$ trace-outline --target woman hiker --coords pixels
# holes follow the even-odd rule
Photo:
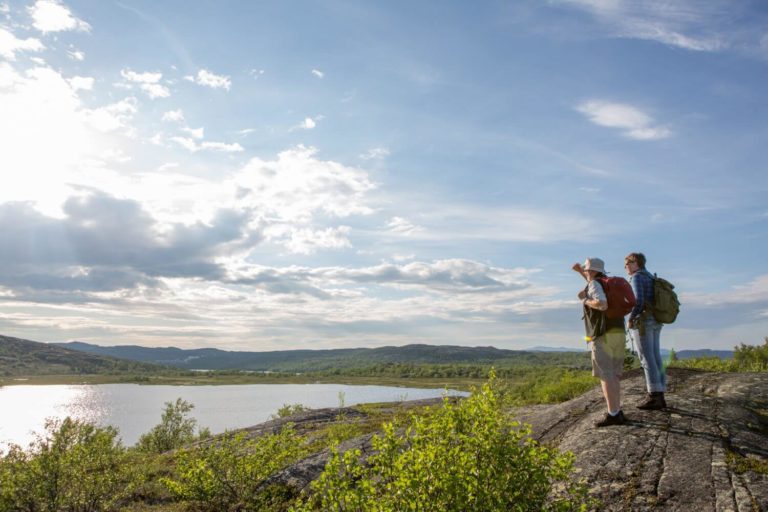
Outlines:
[[[628,322],[629,332],[639,356],[644,372],[648,394],[642,402],[636,406],[640,409],[649,410],[663,409],[667,406],[664,395],[666,389],[666,377],[660,350],[660,334],[662,325],[655,320],[650,308],[654,300],[653,276],[645,268],[646,258],[642,253],[634,252],[625,257],[625,265],[636,300],[636,305],[630,313]]]
[[[605,276],[604,261],[598,258],[587,258],[584,266],[576,262],[571,268],[587,280],[587,286],[578,295],[583,304],[586,338],[591,344],[593,376],[599,377],[608,412],[603,419],[594,424],[598,427],[625,424],[626,418],[621,407],[620,377],[622,373],[625,354],[625,331],[623,318],[613,319],[607,318],[604,312],[608,307],[607,298],[602,285],[597,279]]]

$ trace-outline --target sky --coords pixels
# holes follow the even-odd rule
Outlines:
[[[623,257],[634,250],[646,254],[649,270],[675,283],[683,306],[678,321],[662,330],[662,347],[729,349],[740,343],[761,344],[768,331],[768,6],[760,0],[657,1],[616,0],[486,1],[157,1],[0,0],[0,334],[47,342],[76,340],[105,345],[204,347],[251,351],[369,347],[426,343],[521,349],[536,346],[585,348],[578,291],[585,285],[570,265],[600,256],[610,274],[623,275]]]

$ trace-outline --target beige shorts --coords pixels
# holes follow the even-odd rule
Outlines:
[[[592,375],[603,380],[608,380],[612,378],[618,378],[622,375],[625,355],[625,331],[616,329],[606,332],[606,334],[596,339],[592,342]]]

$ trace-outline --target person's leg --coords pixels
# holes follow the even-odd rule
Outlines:
[[[645,331],[642,336],[638,329],[629,330],[632,336],[644,371],[648,394],[663,391],[663,384],[661,378],[661,367],[660,362],[654,353],[654,335],[653,328],[646,327]]]
[[[601,379],[601,387],[608,411],[603,419],[595,423],[596,428],[624,424],[626,420],[621,408],[619,374],[616,370],[615,360],[612,356],[610,346],[607,342],[606,336],[599,338],[593,342],[592,351],[593,374]]]
[[[666,373],[663,358],[661,354],[660,335],[662,325],[654,322],[653,330],[653,342],[654,354],[657,360],[657,366],[660,372],[660,378],[659,380],[661,389],[657,390],[660,392],[666,392]]]
[[[620,386],[619,378],[613,377],[609,377],[609,378],[601,380],[601,385],[603,393],[609,413],[613,415],[617,414],[621,409]]]

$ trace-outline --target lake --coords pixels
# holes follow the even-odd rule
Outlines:
[[[96,385],[19,385],[0,387],[0,449],[7,447],[8,442],[25,446],[33,439],[33,432],[42,432],[46,417],[62,418],[69,416],[104,426],[110,425],[118,428],[125,446],[135,444],[140,435],[148,431],[159,422],[165,402],[175,401],[179,397],[195,405],[191,414],[201,427],[207,427],[215,434],[226,430],[251,426],[268,420],[282,405],[299,403],[311,408],[338,407],[342,396],[345,405],[374,402],[387,402],[440,397],[445,393],[445,389],[428,389],[375,386],[357,386],[337,384],[262,384],[244,385],[188,386],[120,384]],[[451,394],[465,394],[452,391]]]

